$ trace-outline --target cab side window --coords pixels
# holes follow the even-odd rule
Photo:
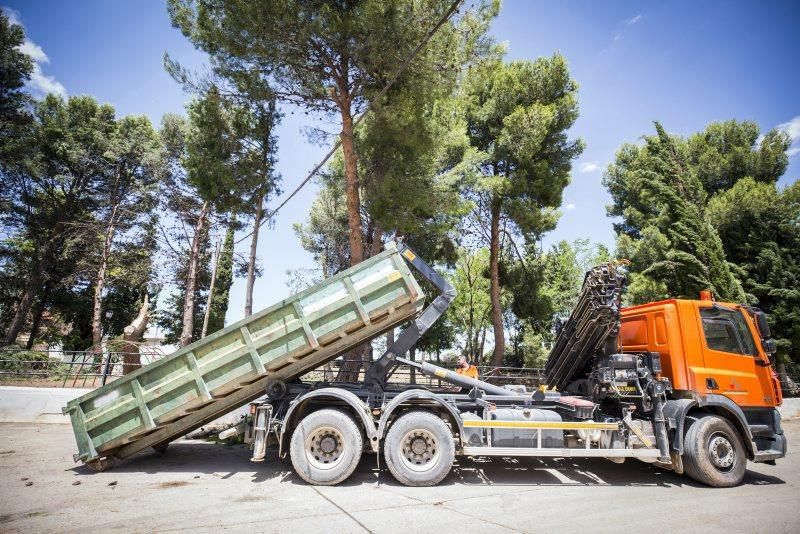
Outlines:
[[[736,354],[749,355],[757,355],[756,347],[750,332],[742,315],[739,311],[719,307],[715,308],[701,308],[700,313],[707,345],[709,349]]]

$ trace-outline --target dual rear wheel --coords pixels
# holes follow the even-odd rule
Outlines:
[[[323,409],[311,413],[300,422],[293,432],[290,445],[290,455],[293,467],[298,475],[307,482],[314,485],[335,485],[347,479],[357,467],[363,448],[363,437],[357,425],[349,415],[337,409]]]
[[[293,432],[290,445],[290,456],[294,469],[303,480],[313,485],[335,485],[347,479],[357,467],[363,450],[363,437],[354,420],[345,412],[334,409],[323,409],[311,413],[302,420]],[[442,419],[431,413],[419,411],[413,411],[402,415],[390,427],[384,443],[384,455],[387,466],[395,479],[406,486],[433,486],[446,477],[452,466],[455,455],[455,446],[452,432]]]
[[[388,468],[397,481],[408,486],[433,486],[442,481],[450,471],[455,457],[455,446],[452,432],[441,418],[429,412],[413,411],[400,416],[390,427],[384,443],[384,456]]]

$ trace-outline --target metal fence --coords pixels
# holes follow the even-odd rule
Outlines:
[[[107,351],[28,350],[15,348],[2,348],[0,352],[0,385],[91,388],[98,387],[140,367],[152,363],[166,355],[151,348],[139,352]],[[480,379],[496,385],[521,384],[534,389],[544,383],[544,371],[540,368],[478,366]],[[437,378],[429,377],[408,366],[398,366],[389,377],[389,383],[397,385],[413,385],[435,388],[453,387]],[[302,380],[335,382],[341,366],[341,360],[335,360],[304,375]],[[781,382],[785,397],[800,396],[800,379],[788,376]],[[453,363],[430,361],[435,364],[451,370],[455,368]],[[363,381],[364,375],[363,368],[358,378]],[[139,358],[140,364],[130,361]]]
[[[69,351],[49,349],[45,350],[30,350],[14,348],[0,349],[0,385],[18,385],[89,388],[101,386],[114,379],[155,361],[165,355],[156,351]]]
[[[496,385],[517,384],[522,384],[534,389],[543,383],[543,369],[537,368],[504,367],[478,366],[480,379]],[[389,376],[388,383],[398,385],[413,385],[440,388],[455,387],[437,378],[426,376],[413,367],[399,365]],[[335,360],[305,375],[301,379],[312,381],[334,382],[339,372],[342,361]],[[450,370],[455,370],[455,363],[430,361],[431,363]],[[364,380],[364,372],[363,368],[359,375],[359,380]]]
[[[133,357],[141,357],[141,365],[150,364],[165,355],[156,353],[139,353],[120,351],[77,351],[43,350],[38,351],[6,348],[0,350],[0,384],[11,385],[91,388],[98,387],[140,367],[140,365],[126,361]],[[513,384],[523,384],[529,387],[536,387],[543,382],[543,369],[506,367],[495,368],[482,366],[479,368],[480,378],[496,385]],[[417,385],[427,387],[448,387],[447,383],[435,378],[425,376],[412,367],[398,366],[390,376],[389,383],[399,385]],[[341,365],[341,360],[335,360],[303,376],[304,380],[335,382]],[[443,367],[454,370],[454,363],[432,362]],[[358,379],[363,380],[363,369]]]

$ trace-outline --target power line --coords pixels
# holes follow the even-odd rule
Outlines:
[[[454,14],[463,0],[455,0],[443,17],[428,32],[408,57],[400,66],[388,82],[372,101],[368,102],[363,112],[356,117],[353,122],[354,130],[364,117],[372,108],[386,93],[432,37]],[[279,210],[283,208],[317,173],[330,158],[341,146],[341,138],[339,138],[330,150],[324,157],[288,196],[284,197],[280,204],[273,210],[259,224],[258,228],[252,230],[247,234],[234,243],[237,245],[252,236],[255,231],[275,217]]]

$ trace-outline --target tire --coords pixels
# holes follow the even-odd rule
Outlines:
[[[363,440],[361,432],[351,417],[342,411],[331,409],[323,409],[311,413],[298,424],[293,433],[290,444],[290,458],[295,471],[303,480],[313,485],[335,485],[347,479],[356,468],[361,458],[363,447]]]
[[[387,466],[395,479],[404,485],[418,487],[435,485],[442,481],[451,470],[455,455],[455,446],[452,432],[442,419],[431,413],[419,411],[413,411],[403,415],[396,420],[389,429],[384,442],[384,455]]]
[[[745,475],[747,458],[743,444],[737,430],[726,420],[717,416],[706,415],[698,418],[690,425],[684,436],[684,452],[682,457],[686,474],[696,481],[715,487],[731,487],[739,485]]]

